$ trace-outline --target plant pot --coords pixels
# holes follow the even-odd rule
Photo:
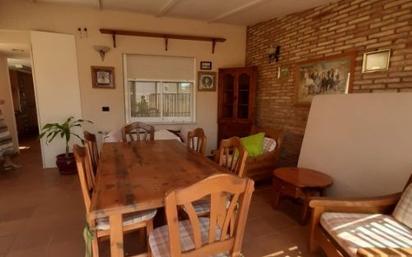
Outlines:
[[[69,153],[69,154],[67,157],[66,154],[60,154],[56,156],[56,164],[61,175],[70,175],[75,174],[77,173],[77,169],[75,159],[73,153]]]

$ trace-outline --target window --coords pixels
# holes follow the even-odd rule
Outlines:
[[[166,122],[192,122],[193,90],[193,83],[191,82],[150,81],[129,81],[130,103],[130,116],[131,120],[136,120],[152,122],[157,122],[161,121]]]
[[[125,83],[126,116],[128,122],[139,121],[154,123],[187,123],[195,121],[195,94],[194,85],[195,63],[193,58],[181,57],[151,56],[139,55],[126,55],[125,60],[127,84]]]

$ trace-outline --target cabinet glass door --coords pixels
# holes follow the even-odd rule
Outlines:
[[[235,80],[233,75],[231,74],[225,74],[223,80],[223,101],[222,112],[223,118],[232,118],[233,116],[234,110],[233,112],[234,106],[234,90],[235,86],[234,81]]]
[[[250,78],[249,74],[243,73],[241,73],[238,79],[238,89],[237,118],[242,119],[248,119],[249,113],[249,105],[250,85]]]

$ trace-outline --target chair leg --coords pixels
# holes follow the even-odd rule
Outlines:
[[[151,248],[150,249],[149,238],[150,235],[153,231],[153,219],[152,219],[148,221],[147,220],[146,229],[147,245],[147,255],[148,257],[152,257]]]

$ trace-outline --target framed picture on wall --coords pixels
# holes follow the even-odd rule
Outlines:
[[[201,61],[200,64],[200,69],[203,70],[212,70],[212,62],[210,61]]]
[[[353,76],[355,67],[356,53],[349,53],[351,54],[346,54],[328,57],[326,58],[307,61],[296,65],[295,76],[296,98],[295,103],[298,105],[310,105],[313,98],[317,95],[340,94],[346,94],[352,91]]]
[[[198,91],[216,91],[216,72],[204,72],[200,71],[198,74]]]
[[[362,72],[365,73],[384,71],[387,71],[389,68],[391,49],[384,49],[386,50],[382,50],[365,53],[363,57],[363,61]]]
[[[114,89],[115,87],[115,82],[114,67],[95,66],[91,66],[92,84],[93,88],[97,88]]]

